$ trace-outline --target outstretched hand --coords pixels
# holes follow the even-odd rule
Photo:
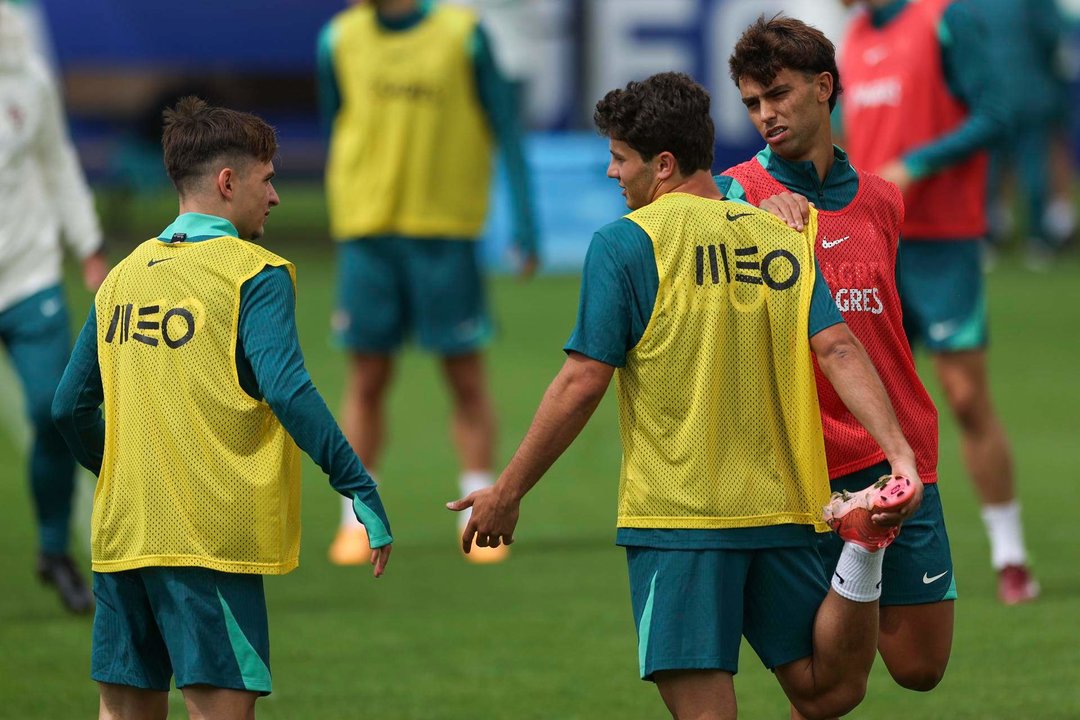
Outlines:
[[[494,548],[502,544],[509,545],[514,542],[513,534],[519,518],[520,501],[506,497],[497,485],[473,492],[463,498],[446,504],[448,509],[459,512],[472,508],[472,512],[461,538],[463,551],[467,554],[471,551],[474,538],[477,546]]]
[[[383,575],[391,553],[392,545],[387,545],[377,548],[371,550],[370,563],[373,567],[373,577],[378,578]]]

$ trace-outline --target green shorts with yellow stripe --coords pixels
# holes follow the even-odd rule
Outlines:
[[[265,695],[271,693],[268,624],[262,576],[220,572],[198,567],[150,567],[127,571],[92,574],[96,606],[92,638],[91,676],[96,681],[151,690],[168,691],[172,676],[178,689],[192,684],[257,692]]]

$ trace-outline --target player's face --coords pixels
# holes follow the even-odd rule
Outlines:
[[[778,73],[771,84],[766,86],[748,78],[740,78],[739,85],[743,103],[751,120],[762,137],[774,152],[786,159],[796,161],[810,159],[816,142],[820,141],[823,126],[828,124],[827,94],[824,89],[822,75],[831,82],[831,77],[826,73],[816,76],[809,76],[801,72],[785,68]]]
[[[623,141],[611,139],[609,145],[611,159],[607,170],[607,176],[617,180],[629,209],[635,210],[650,203],[657,186],[654,169],[651,162],[645,162],[640,154]]]
[[[265,222],[272,208],[279,204],[279,198],[271,182],[275,174],[272,162],[263,162],[253,161],[238,173],[233,196],[234,212],[234,223],[241,239],[255,240],[263,236]]]

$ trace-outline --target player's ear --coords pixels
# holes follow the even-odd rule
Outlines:
[[[672,153],[667,151],[662,151],[657,155],[656,176],[661,181],[669,179],[678,172],[678,165],[677,161]]]
[[[826,102],[832,97],[835,80],[833,76],[830,72],[820,72],[815,80],[815,84],[816,94],[819,102]]]
[[[215,179],[218,192],[224,199],[231,199],[233,194],[234,185],[236,178],[235,172],[229,166],[221,169]]]

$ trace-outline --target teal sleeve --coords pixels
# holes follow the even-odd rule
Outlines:
[[[1005,95],[995,91],[992,73],[997,72],[988,49],[987,34],[982,21],[961,2],[954,2],[945,10],[939,30],[945,74],[951,93],[967,107],[969,114],[966,120],[956,129],[909,153],[903,161],[914,179],[921,179],[966,159],[972,154],[985,148],[1008,129],[1008,107]]]
[[[513,241],[523,257],[538,257],[539,247],[536,214],[533,206],[529,175],[523,147],[523,138],[514,86],[502,75],[495,62],[487,35],[478,23],[472,41],[472,52],[478,96],[500,148],[508,180],[512,207],[513,227]]]
[[[393,542],[387,517],[374,482],[344,437],[306,370],[295,324],[295,293],[288,270],[278,267],[268,267],[243,285],[241,292],[238,339],[242,347],[242,358],[254,380],[256,392],[260,393],[289,434],[329,477],[331,486],[339,493],[351,499],[358,518],[366,527],[372,548],[380,547]]]
[[[811,301],[809,315],[809,328],[808,337],[812,337],[823,330],[836,324],[842,323],[843,319],[821,271],[819,263],[815,257],[816,276]]]
[[[735,201],[747,202],[745,190],[737,180],[725,175],[716,175],[713,179],[719,190],[727,199]]]
[[[332,21],[323,27],[318,37],[316,57],[316,80],[320,125],[326,137],[330,136],[334,121],[341,104],[340,93],[335,72],[333,55],[336,38],[336,26]]]
[[[103,400],[103,389],[97,355],[97,329],[95,309],[92,305],[88,318],[79,335],[60,383],[55,393],[52,406],[52,415],[54,423],[78,462],[96,475],[100,473],[105,441],[105,425],[101,407]]]
[[[651,318],[659,285],[659,278],[651,239],[640,227],[630,220],[623,218],[606,226],[593,235],[584,263],[576,325],[563,350],[575,352],[616,367],[624,367],[627,354],[640,340]]]

